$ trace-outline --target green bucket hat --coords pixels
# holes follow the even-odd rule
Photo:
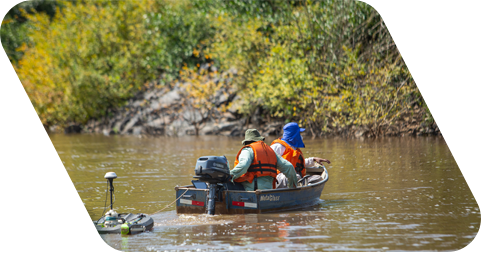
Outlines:
[[[257,129],[247,129],[245,133],[245,140],[242,141],[242,144],[245,145],[245,142],[250,141],[254,141],[254,142],[258,141],[262,141],[266,139],[262,136],[260,134]]]

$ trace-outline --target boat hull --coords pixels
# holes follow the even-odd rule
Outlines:
[[[215,202],[215,214],[235,214],[264,213],[282,211],[306,207],[318,204],[320,201],[320,197],[328,178],[327,169],[320,173],[322,179],[320,182],[296,188],[246,191],[223,190],[221,200]],[[196,213],[201,214],[206,213],[207,205],[208,189],[197,189],[193,186],[176,187],[176,193],[177,202],[176,210],[178,214],[189,214]]]
[[[136,220],[133,224],[133,226],[127,234],[134,234],[147,231],[152,229],[154,224],[153,219],[149,216],[145,215],[137,221],[140,214],[123,213],[119,215],[119,219],[121,218],[125,220],[125,224]],[[122,228],[123,222],[113,226],[105,226],[103,225],[105,221],[105,215],[97,222],[93,221],[95,226],[99,234],[119,234],[122,232]]]

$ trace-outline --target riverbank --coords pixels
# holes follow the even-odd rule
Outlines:
[[[256,128],[265,136],[282,136],[282,128],[287,121],[281,118],[264,117],[261,109],[257,109],[252,115],[248,116],[242,114],[239,109],[245,102],[232,90],[228,88],[219,89],[213,98],[215,106],[208,111],[195,107],[187,93],[184,84],[178,82],[170,86],[158,86],[154,84],[137,94],[122,107],[109,109],[107,116],[97,119],[91,119],[85,124],[71,124],[63,128],[56,125],[41,128],[32,125],[20,126],[12,124],[4,127],[0,132],[22,130],[32,131],[39,130],[44,132],[85,133],[99,133],[105,135],[174,136],[199,135],[242,136],[248,128]],[[481,129],[445,118],[442,122],[432,122],[425,120],[425,109],[415,106],[413,110],[400,116],[389,125],[383,127],[368,125],[352,125],[343,127],[328,125],[323,128],[312,128],[306,125],[306,135],[311,137],[332,136],[339,136],[349,138],[369,138],[385,136],[422,136],[477,135],[481,134]],[[220,79],[212,78],[217,82],[221,82]]]
[[[247,129],[256,128],[265,136],[280,136],[286,120],[281,118],[276,119],[264,116],[260,107],[249,117],[238,112],[243,102],[239,95],[227,85],[223,88],[219,89],[213,97],[214,105],[209,112],[192,106],[192,99],[186,95],[185,85],[178,81],[170,87],[157,85],[154,83],[131,99],[124,107],[110,110],[110,115],[99,119],[93,119],[84,124],[72,124],[64,129],[54,126],[46,129],[51,132],[80,133],[102,133],[106,135],[139,135],[162,136],[207,135],[236,136],[242,136]],[[307,127],[306,135],[314,137],[325,136],[339,136],[351,138],[390,136],[404,136],[437,135],[441,134],[435,122],[425,117],[425,109],[415,105],[410,112],[400,116],[395,120],[383,127],[377,127],[368,125],[339,127],[328,126],[324,129],[312,129]],[[223,80],[214,76],[211,81],[219,83]]]

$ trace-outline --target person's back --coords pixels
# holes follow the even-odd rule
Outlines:
[[[275,188],[275,179],[277,175],[277,170],[281,171],[287,175],[290,187],[295,187],[297,179],[292,164],[278,155],[267,145],[263,141],[265,138],[261,136],[257,130],[253,129],[246,130],[246,139],[242,142],[244,146],[238,153],[236,157],[235,167],[231,171],[232,181],[243,185],[246,191],[252,191],[258,189],[270,189]]]
[[[274,152],[290,162],[295,168],[298,180],[306,175],[306,168],[315,166],[316,162],[322,165],[322,161],[323,162],[331,163],[329,160],[317,157],[310,157],[304,160],[304,156],[300,148],[305,148],[301,134],[306,129],[300,128],[297,123],[292,122],[287,124],[283,127],[283,137],[275,140],[272,142],[271,147],[274,151]],[[277,188],[287,188],[287,179],[283,173],[278,173],[277,180]]]
[[[290,146],[290,145],[280,138],[275,140],[274,140],[271,145],[272,149],[277,151],[278,154],[291,163],[294,167],[296,172],[299,176],[304,177],[306,174],[306,168],[305,163],[304,156],[300,148],[294,148]],[[277,145],[281,145],[280,147]]]
[[[277,175],[277,160],[275,152],[268,146],[262,141],[259,141],[251,143],[247,143],[239,152],[236,158],[235,166],[239,164],[239,157],[242,152],[248,152],[248,155],[246,155],[246,163],[250,163],[247,172],[241,176],[235,179],[234,182],[242,183],[243,182],[247,182],[250,184],[244,183],[246,190],[265,189],[271,189],[273,186],[273,182]]]

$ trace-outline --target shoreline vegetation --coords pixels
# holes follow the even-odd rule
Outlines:
[[[381,17],[373,8],[363,2],[350,0],[304,1],[285,1],[263,0],[250,2],[241,0],[157,0],[91,2],[87,1],[51,1],[35,0],[18,4],[5,16],[0,30],[2,43],[42,123],[49,132],[151,135],[214,135],[241,136],[247,128],[258,128],[263,135],[279,135],[285,122],[298,122],[313,137],[325,136],[368,137],[416,135],[440,135],[439,130]]]

